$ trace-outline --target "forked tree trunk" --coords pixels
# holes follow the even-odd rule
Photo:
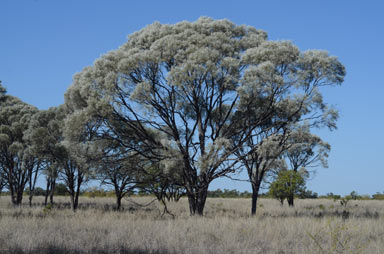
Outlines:
[[[72,195],[71,193],[71,203],[72,209],[75,213],[78,208],[79,192],[75,191]]]
[[[190,214],[191,216],[196,215],[203,216],[208,190],[207,188],[202,188],[196,193],[192,193],[187,191],[188,200],[189,202]]]
[[[23,188],[19,188],[13,189],[12,187],[11,192],[11,196],[12,204],[15,206],[21,206],[22,202],[23,194]]]
[[[44,204],[46,206],[48,202],[48,197],[51,205],[53,205],[53,199],[55,188],[56,180],[53,178],[47,178],[47,182],[45,195]]]

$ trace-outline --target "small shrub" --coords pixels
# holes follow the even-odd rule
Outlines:
[[[352,241],[352,236],[348,227],[345,223],[341,222],[336,223],[330,220],[329,220],[327,224],[326,228],[320,229],[317,233],[313,234],[307,232],[308,237],[313,240],[315,244],[318,248],[318,253],[326,254],[347,253],[351,253],[358,254],[363,253],[367,246],[367,242],[359,241]]]
[[[46,214],[51,212],[53,208],[52,204],[48,204],[43,208],[43,212]]]
[[[341,206],[346,207],[347,207],[348,204],[351,199],[348,197],[344,197],[346,198],[342,198],[340,201]]]

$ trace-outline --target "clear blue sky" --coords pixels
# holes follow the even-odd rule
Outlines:
[[[201,16],[208,16],[217,19],[226,18],[238,24],[246,24],[267,31],[271,40],[290,39],[303,50],[310,49],[324,49],[337,56],[347,69],[347,76],[344,85],[324,91],[325,99],[340,110],[340,117],[337,130],[331,133],[327,131],[318,132],[322,138],[332,145],[328,169],[319,168],[315,178],[307,184],[310,189],[321,194],[332,192],[345,195],[354,190],[362,194],[371,194],[384,191],[384,164],[381,160],[384,156],[384,121],[383,117],[384,71],[384,5],[382,1],[355,1],[351,0],[327,1],[253,1],[210,1],[206,0],[184,1],[120,1],[84,0],[80,1],[24,0],[0,0],[0,79],[7,88],[9,93],[41,109],[45,109],[63,103],[63,94],[71,83],[73,74],[90,65],[102,54],[117,47],[125,42],[128,35],[155,21],[163,23],[174,23],[184,20],[195,21]],[[240,190],[250,190],[250,184],[223,180],[214,182],[211,188],[236,188]]]

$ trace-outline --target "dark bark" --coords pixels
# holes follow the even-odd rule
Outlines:
[[[50,195],[50,204],[53,205],[54,203],[53,199],[54,195],[55,187],[56,183],[56,179],[52,178],[51,188]]]
[[[15,206],[21,206],[22,202],[23,194],[23,190],[19,189],[15,190],[12,190],[11,192],[12,204]]]
[[[64,167],[64,170],[62,174],[62,179],[64,180],[67,187],[67,190],[70,196],[72,211],[76,211],[78,207],[78,203],[80,192],[81,186],[84,181],[84,174],[73,161],[67,161]]]
[[[259,193],[259,189],[260,185],[257,184],[252,182],[251,185],[252,183],[252,199],[251,214],[252,216],[256,215],[257,205],[258,197]]]
[[[204,212],[205,205],[208,191],[208,189],[204,187],[197,191],[198,192],[192,193],[187,191],[188,201],[189,201],[190,215],[196,215],[203,216]]]
[[[287,200],[289,206],[292,207],[294,206],[294,196],[295,195],[292,194],[288,195]]]
[[[117,210],[121,210],[121,202],[122,198],[119,194],[119,196],[116,196],[116,198]]]
[[[24,187],[26,185],[17,186],[13,185],[10,191],[11,192],[11,196],[12,204],[15,206],[21,206],[22,202]]]
[[[44,202],[44,206],[47,206],[47,203],[50,190],[50,182],[48,178],[47,181],[45,195]]]
[[[40,165],[38,164],[37,163],[36,168],[32,165],[30,170],[29,171],[29,175],[28,179],[29,183],[29,205],[31,208],[32,204],[32,201],[34,194],[37,178],[39,173],[39,169]]]
[[[121,209],[121,201],[123,197],[123,195],[124,195],[122,191],[121,192],[119,188],[116,184],[115,186],[115,190],[116,200],[116,207],[117,205],[116,209],[119,210]]]
[[[75,211],[77,210],[79,201],[80,189],[81,185],[83,181],[83,177],[81,173],[79,173],[79,175],[77,177],[77,182],[76,191],[74,191],[72,201],[73,199],[72,206],[72,210]]]
[[[194,195],[189,192],[187,192],[188,199],[190,212],[190,215],[194,215],[196,211],[196,206],[195,199]]]
[[[47,182],[45,196],[44,203],[45,207],[48,203],[48,197],[50,201],[51,206],[52,204],[53,206],[53,200],[54,192],[55,188],[56,180],[55,178],[47,177]]]

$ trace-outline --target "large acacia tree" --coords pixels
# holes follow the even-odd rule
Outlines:
[[[281,43],[271,44],[268,52],[266,33],[249,26],[238,26],[227,20],[213,20],[209,18],[201,18],[195,22],[183,22],[172,25],[166,25],[155,23],[129,36],[128,41],[118,49],[110,52],[98,59],[93,66],[86,68],[74,77],[73,84],[66,93],[66,103],[75,109],[74,116],[84,115],[84,125],[89,124],[91,114],[102,120],[98,130],[100,136],[107,132],[124,146],[151,160],[158,159],[164,166],[164,170],[177,170],[182,177],[179,184],[186,188],[191,214],[203,214],[209,184],[215,179],[232,173],[241,166],[240,161],[242,156],[234,156],[235,152],[260,129],[267,128],[276,114],[289,116],[290,107],[298,103],[293,97],[297,86],[305,86],[304,81],[317,73],[317,69],[311,70],[314,66],[305,61],[298,50],[289,44],[287,50],[275,54],[273,46]],[[111,127],[110,121],[118,121],[126,128],[133,130],[142,143],[138,149],[123,140],[124,134]],[[285,61],[295,62],[296,68],[285,67]],[[278,71],[287,72],[292,75],[277,75]],[[295,118],[285,117],[285,121],[291,121]],[[335,60],[336,67],[341,68]],[[335,74],[335,79],[340,78]]]

